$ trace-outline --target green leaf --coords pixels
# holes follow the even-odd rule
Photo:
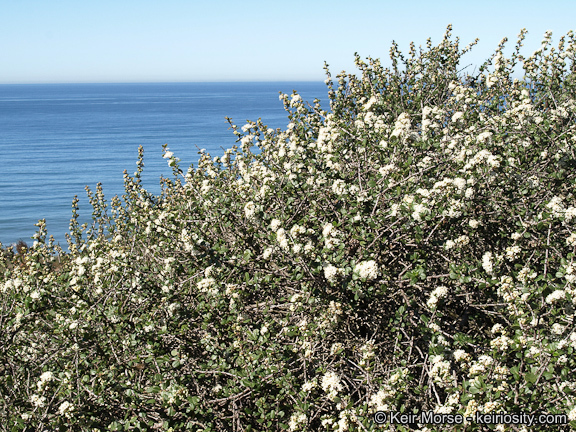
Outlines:
[[[538,377],[534,374],[530,372],[529,372],[525,374],[525,378],[527,382],[532,383],[532,384],[536,382],[537,378]]]
[[[470,394],[476,394],[480,392],[480,388],[479,390],[478,388],[474,386],[470,386],[468,390]]]

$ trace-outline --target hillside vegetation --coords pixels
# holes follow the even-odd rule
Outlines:
[[[163,153],[174,174],[162,180],[162,195],[153,196],[142,188],[143,151],[133,177],[125,173],[125,195],[106,201],[101,187],[88,192],[93,209],[93,225],[78,225],[78,200],[74,199],[67,254],[53,244],[40,220],[33,247],[16,254],[4,249],[0,258],[0,426],[5,431],[102,431],[106,430],[211,431],[391,431],[576,430],[576,331],[573,313],[576,301],[576,182],[576,84],[574,80],[576,41],[571,31],[554,48],[547,32],[541,48],[527,58],[520,54],[525,29],[509,59],[503,53],[506,39],[473,75],[464,74],[460,59],[475,43],[461,49],[448,28],[442,43],[402,54],[393,43],[388,69],[379,60],[355,58],[360,76],[343,73],[333,79],[326,65],[329,111],[316,100],[308,104],[296,93],[280,96],[288,115],[287,129],[271,129],[258,120],[239,127],[230,122],[239,144],[216,158],[203,151],[197,167],[184,168],[166,146]],[[475,415],[497,413],[562,415],[559,425],[481,424]],[[412,418],[402,424],[379,426],[375,412],[434,413],[464,416],[426,425]],[[523,79],[512,79],[513,69],[524,71]]]

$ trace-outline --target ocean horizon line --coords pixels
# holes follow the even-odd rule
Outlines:
[[[230,81],[129,81],[125,82],[121,81],[90,81],[68,82],[0,82],[0,86],[52,85],[117,85],[160,84],[241,84],[245,83],[247,84],[270,83],[323,83],[325,80],[232,80]]]

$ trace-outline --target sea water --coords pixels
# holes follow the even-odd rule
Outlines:
[[[5,246],[22,239],[30,245],[39,219],[46,219],[48,232],[66,249],[67,245],[64,234],[69,228],[72,200],[76,194],[80,200],[80,223],[91,222],[92,210],[84,188],[87,184],[95,192],[97,182],[102,183],[106,200],[123,193],[123,171],[134,174],[140,144],[145,150],[143,184],[150,193],[160,194],[159,176],[171,176],[172,172],[162,154],[162,145],[167,143],[169,148],[181,161],[180,165],[185,171],[192,162],[196,167],[199,158],[198,149],[203,147],[212,157],[223,155],[224,150],[236,144],[236,139],[224,117],[229,116],[240,128],[248,120],[255,121],[259,118],[270,127],[285,129],[289,121],[278,92],[291,94],[294,89],[309,103],[318,98],[325,109],[329,108],[326,85],[321,82],[262,82],[255,83],[46,84],[0,85],[0,242]]]

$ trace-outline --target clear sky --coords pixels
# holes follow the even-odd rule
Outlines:
[[[467,64],[479,65],[492,53],[504,36],[509,38],[507,53],[511,53],[521,27],[529,31],[523,51],[529,55],[538,47],[546,30],[553,30],[553,44],[571,28],[576,30],[576,0],[531,1],[503,0],[458,1],[452,0],[346,0],[237,1],[219,0],[0,0],[0,83],[256,81],[324,81],[323,63],[327,61],[334,76],[342,70],[354,73],[353,56],[356,51],[363,57],[381,58],[385,66],[389,65],[388,52],[392,40],[396,40],[403,52],[408,52],[410,40],[424,47],[429,36],[435,45],[440,42],[448,24],[453,24],[453,37],[459,37],[462,48],[477,37],[481,41],[465,59]]]

